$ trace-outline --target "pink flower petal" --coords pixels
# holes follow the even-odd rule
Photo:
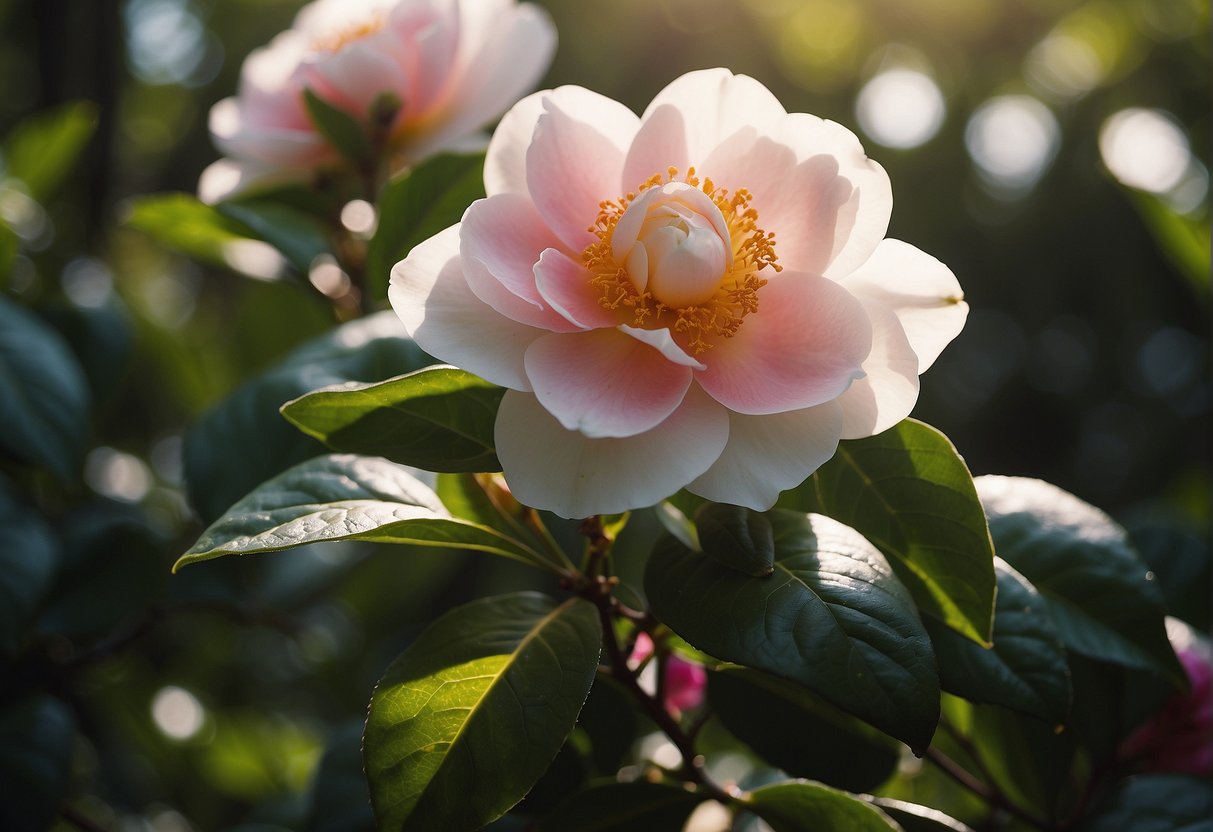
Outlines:
[[[461,235],[461,252],[468,284],[475,295],[499,312],[521,323],[561,332],[570,332],[580,329],[547,304],[536,286],[534,270],[544,249],[560,245],[526,196],[518,194],[499,194],[473,203],[464,214]]]
[[[622,170],[625,152],[639,124],[635,115],[621,105],[607,98],[577,87],[561,87],[542,100],[546,111],[539,117],[526,159],[528,189],[541,215],[570,250],[579,252],[596,239],[588,229],[597,219],[600,202],[623,195]]]
[[[495,129],[487,151],[484,168],[484,178],[487,196],[503,193],[530,195],[526,179],[526,154],[539,118],[544,112],[543,100],[553,91],[547,90],[526,96],[507,111]]]
[[[526,351],[525,368],[538,401],[567,429],[581,432],[588,437],[629,437],[652,429],[665,420],[681,403],[692,380],[692,368],[669,362],[656,349],[613,330],[601,329],[583,333],[550,335],[536,340]]]
[[[664,177],[670,167],[676,167],[680,173],[685,174],[689,166],[685,119],[679,109],[672,104],[665,104],[655,108],[651,107],[642,118],[640,127],[628,151],[622,175],[622,181],[625,191],[632,191],[655,174],[659,174]]]
[[[299,79],[303,84],[328,103],[345,111],[361,124],[368,124],[372,104],[382,92],[393,92],[399,95],[407,86],[407,81],[400,66],[391,56],[395,39],[390,33],[381,31],[349,44],[321,60],[305,63],[301,68]]]
[[[743,127],[754,127],[761,133],[774,133],[786,115],[786,111],[773,94],[757,81],[745,75],[734,75],[726,69],[717,68],[688,73],[673,81],[654,98],[641,119],[646,122],[651,118],[666,120],[667,129],[672,129],[674,121],[658,113],[666,104],[674,107],[681,115],[687,150],[685,164],[700,166],[718,145]],[[646,142],[669,144],[670,138],[655,132],[646,134]],[[650,170],[645,175],[665,171],[664,166],[655,171]],[[637,158],[647,154],[637,150]],[[656,160],[650,154],[649,163]],[[677,160],[666,163],[678,165]],[[740,184],[726,187],[744,187]]]
[[[864,303],[872,324],[872,350],[862,366],[867,376],[856,381],[838,400],[844,415],[842,438],[847,439],[868,437],[888,429],[910,414],[917,399],[919,388],[918,359],[895,313],[882,303]]]
[[[657,349],[669,361],[698,370],[705,370],[706,366],[685,352],[674,340],[669,330],[665,328],[650,330],[624,325],[617,327],[622,332]]]
[[[746,317],[735,337],[718,339],[713,347],[696,356],[709,368],[695,375],[701,386],[720,403],[738,413],[756,415],[803,409],[827,402],[841,395],[862,372],[860,367],[871,348],[872,330],[863,306],[851,294],[833,281],[803,273],[784,272],[758,292],[758,311]]]
[[[968,313],[968,306],[963,300],[963,291],[951,270],[932,256],[901,241],[885,239],[870,259],[844,281],[845,287],[866,302],[882,303],[895,312],[918,359],[919,374],[930,367],[942,351],[962,330]]]
[[[547,333],[543,330],[525,326],[498,314],[471,293],[464,277],[459,250],[460,227],[456,224],[414,248],[407,257],[393,268],[389,289],[389,300],[410,336],[431,355],[474,373],[493,383],[519,390],[530,390],[524,366],[524,355],[531,343]]]
[[[248,121],[246,109],[235,97],[220,100],[210,111],[208,125],[214,144],[226,155],[259,162],[266,167],[307,167],[326,159],[335,157],[335,153],[310,124],[298,129],[284,127],[259,125]]]
[[[564,429],[533,395],[509,391],[503,399],[496,422],[496,449],[512,492],[523,504],[544,507],[565,518],[580,518],[602,513],[617,513],[654,504],[672,494],[705,471],[719,455],[728,438],[728,417],[724,409],[692,387],[680,407],[666,420],[650,431],[628,438],[592,438]]]
[[[258,189],[294,181],[303,177],[307,173],[291,168],[277,168],[269,167],[253,162],[243,162],[227,159],[220,159],[205,168],[199,180],[198,191],[199,199],[204,203],[213,204],[238,195],[252,192]]]
[[[748,507],[762,512],[774,505],[781,491],[797,486],[834,455],[839,442],[842,426],[842,410],[835,401],[811,408],[761,416],[747,416],[731,412],[729,441],[720,457],[707,472],[690,483],[687,489],[710,500]]]
[[[618,322],[616,314],[602,306],[599,301],[601,293],[591,285],[591,274],[580,259],[575,259],[556,249],[550,248],[544,251],[534,269],[536,286],[543,300],[568,320],[579,327],[586,329],[616,326]]]

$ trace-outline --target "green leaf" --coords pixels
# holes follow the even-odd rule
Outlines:
[[[1071,691],[1066,654],[1049,615],[1047,604],[1032,585],[1001,559],[995,559],[998,584],[993,649],[986,649],[929,618],[924,622],[933,640],[939,660],[942,689],[971,701],[999,705],[1038,717],[1059,728],[1069,714]]]
[[[32,313],[0,296],[0,426],[0,450],[25,461],[48,466],[65,480],[74,478],[78,472],[89,432],[90,399],[87,382],[77,361],[59,334]]]
[[[408,337],[394,312],[385,311],[344,325],[296,349],[276,367],[246,382],[192,425],[186,433],[184,445],[185,478],[191,502],[204,522],[212,522],[237,500],[274,475],[299,462],[325,453],[324,446],[299,432],[282,418],[278,409],[285,402],[311,390],[351,380],[374,381],[430,363],[431,359]]]
[[[390,272],[395,263],[404,258],[414,246],[459,221],[467,207],[474,201],[485,196],[483,180],[484,154],[466,155],[442,154],[406,171],[388,183],[380,195],[378,228],[367,250],[367,273],[371,287],[378,297],[385,297]]]
[[[553,563],[521,543],[487,527],[449,516],[435,494],[402,466],[383,459],[350,455],[328,455],[305,461],[266,482],[230,508],[228,512],[207,529],[192,548],[178,560],[173,569],[225,555],[278,551],[320,541],[355,540],[469,549],[507,556],[541,568],[556,569]]]
[[[338,451],[378,455],[427,470],[452,473],[496,471],[501,469],[494,450],[494,423],[504,390],[472,374],[453,367],[435,366],[377,383],[339,385],[309,393],[282,406],[282,414],[299,429]]]
[[[304,88],[304,96],[305,106],[309,117],[316,129],[355,167],[363,166],[372,160],[372,148],[368,131],[368,124],[361,123],[347,112],[331,104],[318,96],[310,89]]]
[[[1097,807],[1088,821],[1079,828],[1085,832],[1213,832],[1213,784],[1204,778],[1172,774],[1146,774],[1128,778],[1120,782],[1114,792]]]
[[[730,732],[753,749],[761,758],[792,776],[814,780],[852,792],[869,792],[885,781],[897,768],[903,746],[865,723],[843,713],[800,686],[765,673],[735,667],[709,672],[708,695],[712,710]]]
[[[357,718],[341,724],[333,731],[311,787],[308,817],[304,832],[359,832],[374,829],[374,820],[369,801],[369,794],[362,768],[361,748],[363,721]]]
[[[541,776],[573,728],[597,669],[602,633],[597,609],[584,600],[573,598],[561,604],[538,593],[519,593],[482,599],[450,611],[428,627],[390,667],[373,694],[364,740],[366,769],[379,828],[386,830],[473,830],[497,818],[518,802]]]
[[[859,531],[886,555],[921,610],[977,642],[989,643],[994,607],[995,581],[991,539],[969,470],[949,440],[935,428],[909,419],[874,437],[842,442],[835,456],[789,497],[800,501],[799,509],[824,513]]]
[[[18,652],[24,632],[53,582],[61,561],[59,544],[50,527],[34,509],[10,498],[0,490],[0,652],[12,656]]]
[[[22,122],[10,134],[3,149],[4,173],[21,180],[33,198],[41,202],[46,201],[69,175],[94,132],[98,117],[96,104],[87,100],[65,104],[55,109],[37,114]]]
[[[183,193],[163,193],[133,198],[129,203],[123,223],[147,234],[160,244],[211,264],[242,271],[239,252],[253,240],[253,236],[244,224],[226,216],[214,207],[203,203],[192,195]],[[262,277],[271,277],[270,270],[256,275]]]
[[[820,832],[824,830],[847,830],[851,832],[888,832],[899,829],[881,810],[846,793],[809,781],[799,780],[773,784],[756,789],[740,802],[745,808],[762,818],[776,832]]]
[[[873,799],[873,803],[902,828],[906,832],[975,832],[969,826],[934,808],[891,798],[878,797]]]
[[[51,828],[60,806],[67,795],[75,729],[70,709],[60,701],[47,697],[5,704],[0,711],[0,828],[14,832],[36,832]]]
[[[215,208],[221,215],[235,220],[251,231],[253,236],[273,246],[302,274],[307,275],[313,261],[318,256],[331,251],[327,233],[324,227],[315,217],[289,206],[267,201],[222,202]]]
[[[751,576],[764,577],[773,573],[774,550],[773,535],[769,521],[762,513],[736,505],[708,503],[701,507],[696,516],[696,525],[699,544],[704,554],[722,565]]]
[[[1207,220],[1184,216],[1176,211],[1157,195],[1127,187],[1123,190],[1139,213],[1164,254],[1188,280],[1198,295],[1207,299],[1210,286],[1209,264],[1210,258],[1210,230]]]
[[[1168,641],[1164,625],[1164,604],[1156,580],[1129,545],[1126,533],[1103,512],[1046,482],[1030,479],[988,476],[977,479],[978,491],[985,507],[999,555],[1031,582],[1045,600],[1057,632],[1068,649],[1102,660],[1153,671],[1183,686],[1186,676]]]
[[[931,645],[910,596],[879,551],[855,531],[827,517],[777,510],[768,514],[774,531],[775,571],[769,578],[753,578],[724,567],[667,535],[659,540],[645,571],[645,590],[656,616],[695,647],[717,657],[771,673],[803,684],[830,702],[921,751],[927,746],[938,719],[939,687]]]
[[[633,830],[681,830],[689,814],[706,798],[676,785],[642,781],[620,782],[604,780],[572,795],[535,826],[535,832],[629,832]]]

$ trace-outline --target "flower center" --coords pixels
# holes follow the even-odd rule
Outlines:
[[[674,167],[664,176],[656,174],[619,200],[602,202],[595,224],[589,230],[599,239],[584,250],[583,259],[593,275],[591,281],[601,291],[600,304],[610,310],[621,310],[633,326],[646,329],[669,328],[680,345],[697,355],[710,347],[717,338],[735,336],[745,316],[758,310],[758,290],[768,281],[757,273],[768,266],[780,272],[774,248],[774,235],[757,227],[758,212],[749,206],[753,195],[743,188],[731,194],[707,178],[700,180],[692,167],[680,181]]]
[[[316,37],[312,42],[312,47],[315,51],[335,53],[352,43],[375,33],[383,29],[387,22],[387,13],[383,10],[374,10],[345,26],[331,33]]]

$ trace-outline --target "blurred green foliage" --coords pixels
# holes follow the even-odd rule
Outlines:
[[[220,829],[243,824],[321,830],[365,828],[367,800],[348,726],[360,722],[375,681],[426,620],[482,594],[528,588],[536,578],[504,560],[449,551],[370,557],[360,544],[204,564],[169,578],[168,567],[202,530],[187,498],[181,460],[184,430],[236,389],[348,315],[309,285],[305,268],[318,245],[306,222],[295,226],[286,263],[257,261],[258,205],[249,202],[194,234],[198,205],[170,194],[155,212],[139,195],[193,193],[199,172],[217,156],[205,133],[208,107],[235,90],[242,57],[286,26],[300,4],[294,0],[0,0],[0,302],[6,305],[0,362],[53,362],[70,351],[81,369],[48,395],[92,405],[69,430],[84,456],[49,460],[58,478],[28,465],[48,424],[36,412],[5,419],[7,444],[0,443],[0,511],[37,526],[54,572],[0,614],[0,746],[32,753],[0,757],[0,782],[17,770],[30,779],[6,822],[37,829],[67,805],[57,828],[106,828],[140,817],[157,830]],[[1209,350],[1209,6],[1199,0],[783,0],[545,0],[562,40],[545,85],[580,84],[641,110],[658,90],[686,70],[721,65],[760,78],[791,111],[811,112],[855,128],[892,178],[896,197],[890,234],[935,255],[957,273],[973,311],[966,329],[925,377],[917,415],[946,432],[975,472],[1040,476],[1108,510],[1127,526],[1178,616],[1207,628],[1209,571],[1209,418],[1213,389]],[[1102,133],[1111,116],[1132,106],[1158,111],[1180,126],[1189,149],[1177,182],[1155,194],[1123,184],[1111,172]],[[935,132],[915,147],[884,147],[855,108],[865,84],[895,68],[931,78],[944,104]],[[1031,150],[1034,134],[1005,130],[984,146],[972,116],[991,98],[1030,95],[1052,116],[1026,124],[1046,134],[1018,180],[989,173],[1002,151]],[[53,343],[34,357],[5,341],[22,326],[37,332],[24,344]],[[937,784],[925,775],[902,791],[934,806]],[[181,244],[171,251],[146,232],[169,221]],[[254,244],[233,261],[220,247],[234,239]],[[387,276],[369,275],[380,307]],[[421,215],[404,189],[399,210]],[[980,719],[957,704],[957,721]],[[373,251],[376,272],[391,255]]]

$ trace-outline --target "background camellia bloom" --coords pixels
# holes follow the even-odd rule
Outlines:
[[[314,170],[339,162],[339,154],[313,126],[304,103],[305,89],[369,127],[376,105],[386,93],[400,102],[399,110],[384,128],[394,168],[413,163],[440,150],[456,148],[532,88],[547,68],[555,46],[555,30],[546,13],[533,5],[507,0],[317,0],[300,10],[291,28],[249,55],[242,68],[239,95],[216,103],[209,117],[214,144],[227,156],[204,171],[198,190],[203,201],[213,202],[254,186],[306,178]]]
[[[918,377],[962,328],[968,310],[954,275],[933,257],[885,235],[891,211],[890,181],[849,130],[810,115],[788,112],[758,81],[717,69],[685,74],[660,93],[640,118],[618,103],[579,87],[564,87],[528,96],[506,114],[490,142],[485,170],[486,199],[472,203],[460,223],[416,247],[393,271],[390,298],[410,334],[431,354],[508,388],[496,420],[496,449],[514,496],[526,504],[574,518],[650,505],[684,487],[708,499],[764,510],[833,455],[839,440],[882,432],[909,414],[918,397]]]

